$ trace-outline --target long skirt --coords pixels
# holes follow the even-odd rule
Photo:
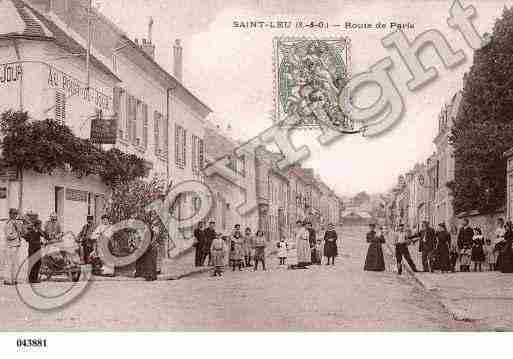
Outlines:
[[[503,273],[513,273],[513,251],[511,247],[511,244],[509,244],[510,248],[503,250],[503,251],[501,255],[501,264],[500,271]]]
[[[297,249],[294,247],[290,248],[288,248],[287,253],[287,264],[289,265],[289,269],[298,265],[298,262]]]
[[[337,242],[336,241],[332,241],[326,240],[324,246],[324,256],[328,257],[328,258],[332,257],[336,257],[338,254]]]
[[[474,262],[484,262],[486,258],[485,259],[485,254],[482,245],[472,246],[471,256],[471,260]]]
[[[156,280],[157,278],[157,249],[152,245],[150,245],[143,255],[138,259],[139,265],[139,275],[149,281]]]
[[[298,265],[307,265],[311,264],[311,251],[309,243],[307,240],[299,240],[297,244],[297,251]]]
[[[382,247],[381,244],[375,243],[371,243],[369,246],[366,257],[364,266],[364,270],[369,271],[385,271],[385,265]]]

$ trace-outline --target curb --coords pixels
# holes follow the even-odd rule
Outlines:
[[[435,294],[439,302],[444,309],[451,315],[454,320],[459,321],[474,321],[480,319],[470,317],[466,311],[458,308],[453,304],[451,300],[443,298],[439,295]],[[421,276],[411,270],[410,266],[403,266],[403,268],[410,276],[414,278],[416,282],[422,286],[425,290],[432,293],[438,289],[436,286],[430,283],[425,278],[421,278]],[[395,257],[394,253],[391,247],[391,244],[385,243],[391,257]]]

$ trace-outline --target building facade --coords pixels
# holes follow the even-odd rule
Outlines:
[[[95,56],[91,56],[88,69],[84,56],[76,56],[77,53],[85,53],[85,47],[71,36],[59,24],[20,0],[8,0],[3,2],[5,15],[11,19],[10,25],[11,29],[4,29],[4,33],[0,35],[0,65],[7,75],[0,86],[0,110],[27,111],[32,119],[41,120],[49,117],[67,125],[79,138],[90,138],[91,120],[101,114],[106,117],[114,115],[113,90],[120,81],[119,77]],[[5,219],[7,215],[7,209],[11,207],[18,208],[23,212],[30,210],[38,214],[42,220],[46,220],[51,212],[57,213],[65,231],[78,232],[87,215],[99,216],[102,212],[109,190],[98,177],[92,175],[79,178],[64,170],[59,170],[50,175],[41,174],[29,171],[4,177],[0,184],[0,191],[4,193],[0,201],[0,218]]]
[[[258,227],[258,211],[255,209],[247,212],[242,210],[241,206],[248,200],[247,196],[255,192],[247,190],[248,188],[255,187],[256,168],[255,157],[253,151],[245,151],[243,155],[237,158],[233,155],[234,149],[240,145],[228,135],[216,128],[210,126],[205,129],[205,136],[206,156],[207,166],[225,159],[227,160],[226,167],[226,172],[215,172],[205,177],[206,183],[210,189],[214,197],[213,206],[210,212],[209,220],[214,220],[216,223],[216,229],[222,233],[230,234],[233,229],[235,224],[240,224],[242,229],[248,227],[255,231]]]
[[[20,19],[12,22],[15,28],[0,39],[7,45],[0,48],[0,63],[24,73],[5,86],[6,94],[0,101],[0,107],[28,110],[33,118],[54,118],[68,125],[77,136],[89,139],[92,116],[113,116],[117,118],[118,132],[115,147],[126,153],[133,153],[144,159],[151,169],[149,177],[157,177],[172,186],[190,180],[204,180],[202,172],[204,157],[204,130],[210,109],[182,84],[182,48],[178,39],[171,50],[174,55],[174,74],[169,73],[155,61],[156,48],[152,42],[153,20],[149,20],[147,33],[141,41],[133,40],[95,8],[91,8],[92,27],[88,27],[88,0],[32,0],[24,2],[20,0],[8,0],[5,7]],[[43,217],[56,210],[66,230],[77,232],[88,214],[99,216],[105,204],[108,189],[96,178],[78,180],[65,173],[46,178],[37,178],[37,182],[31,183],[31,175],[25,175],[23,197],[24,203],[17,205],[15,198],[19,198],[16,181],[8,181],[7,188],[7,198],[0,204],[0,208],[17,207],[38,212]],[[175,201],[172,210],[175,216],[185,218],[194,213],[196,203],[194,194],[184,194]],[[183,249],[172,247],[172,239],[178,236],[191,237],[192,229],[180,230],[172,228],[165,252],[168,257]],[[86,59],[89,30],[91,42],[90,61],[88,67]],[[112,145],[103,145],[104,150]],[[87,96],[87,82],[90,88]]]
[[[427,170],[429,179],[430,201],[430,210],[429,217],[432,224],[444,222],[448,228],[453,227],[456,223],[450,191],[446,184],[454,179],[454,162],[453,149],[449,142],[452,125],[457,115],[460,106],[462,95],[461,90],[451,98],[449,103],[443,106],[438,118],[438,132],[433,141],[436,147],[435,153],[428,159],[427,166]]]

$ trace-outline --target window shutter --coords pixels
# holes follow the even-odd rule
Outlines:
[[[183,133],[182,154],[183,158],[182,159],[183,167],[187,166],[186,165],[186,130],[182,128]]]
[[[197,159],[197,137],[194,135],[192,135],[191,157],[192,161],[191,162],[191,166],[193,173],[197,173],[198,172],[197,163],[198,162]]]
[[[56,90],[55,97],[55,120],[63,124],[65,123],[66,115],[66,98],[64,93],[57,91]]]
[[[167,116],[160,116],[163,121],[163,144],[162,155],[166,158],[168,158],[169,146],[169,117]]]
[[[142,144],[145,149],[147,149],[148,145],[148,105],[144,103],[142,109],[143,125]]]
[[[179,140],[180,136],[179,131],[179,126],[177,125],[175,125],[175,164],[178,165],[180,164],[180,147]]]
[[[159,113],[156,111],[154,111],[154,136],[155,150],[155,154],[159,155],[160,151],[159,134]]]
[[[199,139],[199,159],[198,164],[199,170],[202,170],[204,167],[204,143],[202,139]]]
[[[118,87],[114,87],[113,94],[113,109],[115,113],[115,114],[119,119],[120,114],[120,110],[121,92],[121,88]]]

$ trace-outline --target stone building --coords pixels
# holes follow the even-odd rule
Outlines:
[[[287,171],[280,171],[274,164],[282,158],[280,154],[269,151],[260,146],[256,151],[256,162],[257,186],[256,191],[259,210],[259,227],[267,234],[269,239],[276,242],[281,236],[290,237],[290,218],[289,214],[290,182]]]
[[[95,8],[91,9],[92,27],[88,27],[88,0],[32,0],[24,2],[20,0],[2,1],[4,7],[21,20],[11,22],[16,27],[0,40],[8,45],[0,48],[0,62],[32,61],[20,64],[23,69],[23,81],[17,81],[17,90],[9,89],[10,96],[1,97],[0,106],[28,109],[35,118],[52,117],[62,121],[81,137],[88,138],[90,133],[90,120],[92,116],[116,116],[118,127],[115,147],[126,153],[133,153],[146,160],[151,169],[150,176],[156,176],[173,185],[189,180],[203,180],[202,170],[204,159],[204,128],[207,123],[206,118],[211,110],[182,84],[182,50],[180,42],[176,41],[172,49],[174,56],[174,74],[169,73],[154,59],[158,50],[152,42],[153,20],[149,20],[147,33],[141,41],[130,39],[125,32],[115,25]],[[72,179],[64,174],[52,176],[28,187],[38,193],[25,192],[23,197],[36,202],[23,204],[21,208],[35,210],[44,217],[51,211],[57,210],[66,230],[78,231],[88,213],[99,217],[107,195],[105,188],[98,182],[92,187],[82,183],[91,179]],[[174,205],[175,216],[186,217],[194,212],[194,195],[188,193],[178,198]],[[173,248],[171,239],[183,234],[172,228],[165,252],[168,257],[185,248]],[[85,58],[90,28],[91,64],[88,73]],[[93,97],[83,96],[88,77]],[[9,193],[9,202],[18,195],[13,188]],[[17,205],[0,203],[1,208]],[[103,145],[106,150],[111,145]]]
[[[453,96],[448,104],[444,105],[438,117],[438,131],[436,136],[433,141],[436,147],[435,153],[428,159],[427,164],[428,183],[427,187],[429,191],[429,205],[428,216],[431,223],[436,224],[444,221],[449,229],[456,224],[450,191],[446,184],[454,179],[454,162],[453,149],[449,142],[452,125],[457,115],[460,105],[462,97],[462,92],[460,91]]]
[[[258,212],[256,208],[247,212],[242,210],[241,206],[248,201],[252,200],[246,197],[255,192],[249,189],[256,186],[256,170],[255,157],[253,151],[245,151],[243,156],[237,157],[234,154],[234,149],[239,147],[239,143],[218,128],[214,128],[210,126],[205,129],[205,138],[207,169],[209,165],[215,162],[219,165],[226,166],[226,171],[216,171],[209,175],[205,176],[205,182],[210,189],[214,198],[213,205],[208,220],[216,220],[216,230],[222,233],[230,234],[235,224],[240,224],[242,229],[249,226],[254,232],[258,227],[259,219]],[[224,159],[228,162],[219,163]]]
[[[84,44],[73,37],[57,19],[53,19],[31,7],[19,0],[2,1],[2,22],[0,38],[0,70],[8,74],[0,84],[0,113],[9,109],[27,111],[32,119],[41,119],[52,118],[69,126],[77,137],[89,138],[92,119],[102,113],[105,117],[114,115],[113,90],[120,81],[119,77],[95,55],[90,58],[89,72],[86,71],[85,56],[74,56],[86,52]],[[7,173],[0,182],[0,218],[5,219],[9,207],[19,208],[23,212],[30,210],[38,214],[42,220],[46,220],[52,211],[57,213],[65,231],[78,232],[88,214],[99,216],[102,212],[109,190],[101,181],[99,177],[91,175],[79,178],[64,170],[55,171],[52,175],[39,174],[32,171],[25,171],[17,177],[15,171],[5,169]]]

